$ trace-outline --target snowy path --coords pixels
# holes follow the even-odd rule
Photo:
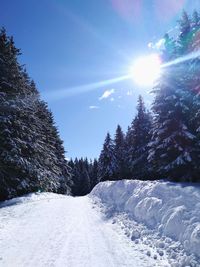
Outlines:
[[[3,267],[36,267],[54,266],[71,267],[118,267],[125,266],[132,267],[163,266],[159,261],[155,261],[139,251],[132,242],[128,241],[125,236],[114,230],[114,226],[106,222],[98,211],[93,206],[90,199],[87,196],[78,198],[66,197],[53,198],[51,193],[51,198],[30,202],[26,202],[16,205],[5,207],[0,209],[0,266]]]

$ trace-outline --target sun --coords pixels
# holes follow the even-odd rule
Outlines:
[[[138,58],[133,64],[130,68],[130,73],[129,71],[130,76],[138,85],[145,86],[152,86],[157,79],[159,78],[161,71],[161,60],[158,54],[152,54],[150,55]]]

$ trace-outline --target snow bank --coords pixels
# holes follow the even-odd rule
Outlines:
[[[123,180],[124,181],[108,182],[104,182],[97,185],[93,190],[90,195],[93,199],[97,197],[110,211],[127,214],[131,218],[137,222],[146,226],[149,230],[153,230],[157,232],[160,237],[164,236],[171,240],[178,241],[186,252],[188,254],[193,254],[198,258],[200,254],[200,189],[199,185],[195,186],[184,184],[183,185],[161,181],[141,181],[135,180],[131,181]]]

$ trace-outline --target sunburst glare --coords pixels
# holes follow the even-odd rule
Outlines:
[[[130,68],[130,72],[129,70],[130,75],[133,79],[138,85],[145,86],[149,86],[153,85],[154,81],[158,78],[161,72],[161,61],[160,57],[156,54],[152,54],[147,56],[146,56],[136,59],[132,66]]]

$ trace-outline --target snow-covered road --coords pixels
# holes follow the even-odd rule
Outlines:
[[[78,197],[80,198],[65,197],[54,194],[48,194],[42,199],[24,200],[24,202],[0,208],[0,267],[31,267],[59,266],[68,267],[117,267],[126,266],[130,267],[165,266],[160,262],[155,260],[138,250],[137,246],[118,231],[115,230],[115,226],[105,220],[99,211],[93,205],[89,197]]]

